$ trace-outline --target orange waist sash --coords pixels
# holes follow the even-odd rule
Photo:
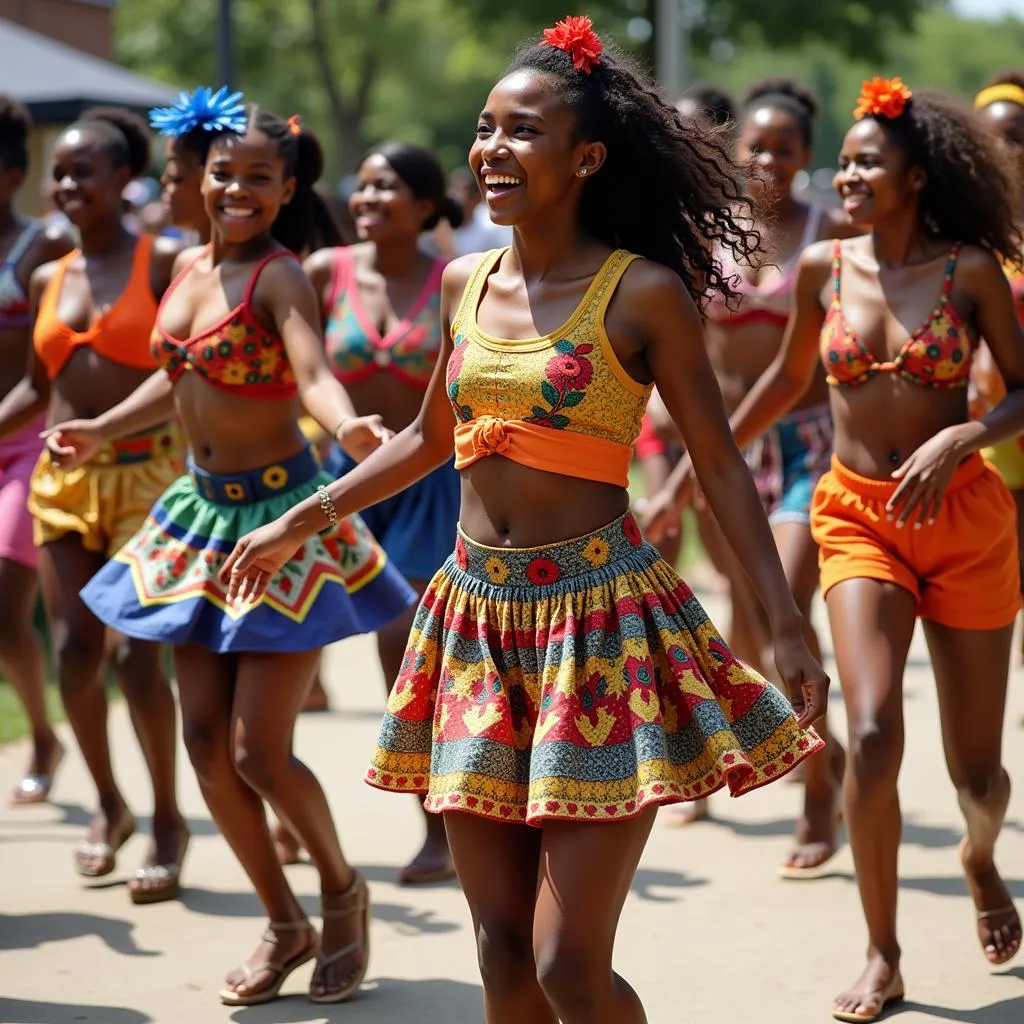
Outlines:
[[[602,438],[542,426],[520,420],[505,420],[492,416],[484,416],[457,425],[455,431],[455,468],[462,470],[485,456],[500,455],[527,467],[549,472],[626,487],[632,454],[632,446]]]

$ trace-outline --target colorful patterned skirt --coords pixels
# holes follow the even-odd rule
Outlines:
[[[651,805],[701,798],[727,785],[735,797],[781,777],[823,745],[813,731],[801,731],[784,695],[734,657],[692,592],[642,536],[632,515],[627,514],[605,528],[578,539],[536,549],[494,549],[474,543],[460,531],[455,551],[432,581],[418,609],[402,669],[392,693],[366,780],[381,789],[425,794],[429,811],[462,810],[496,819],[537,825],[548,819],[607,820],[626,819]]]
[[[347,517],[329,530],[308,539],[272,581],[259,603],[238,610],[227,603],[227,588],[217,575],[240,536],[277,518],[332,478],[321,471],[311,450],[306,449],[291,458],[263,468],[229,476],[211,474],[194,465],[159,498],[142,527],[81,592],[82,599],[102,621],[127,636],[171,644],[197,643],[217,652],[287,652],[312,650],[354,634],[375,631],[405,611],[417,596],[393,566],[358,516]]]

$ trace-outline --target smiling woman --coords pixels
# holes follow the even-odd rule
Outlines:
[[[267,908],[271,923],[250,959],[229,975],[219,997],[228,1005],[250,1005],[274,1000],[288,974],[317,955],[310,996],[316,1002],[339,1002],[357,990],[367,969],[368,896],[365,883],[345,860],[320,783],[291,753],[294,723],[323,645],[354,633],[371,632],[408,608],[414,596],[357,515],[333,519],[319,535],[295,546],[261,602],[232,603],[217,573],[236,538],[328,483],[298,427],[299,402],[358,459],[389,436],[377,416],[358,417],[324,359],[315,295],[297,259],[328,226],[313,189],[323,163],[317,139],[260,107],[239,108],[231,118],[202,91],[182,103],[193,122],[200,116],[212,135],[201,188],[213,235],[210,245],[182,254],[157,318],[152,352],[162,368],[124,402],[97,419],[60,423],[52,429],[48,447],[70,470],[108,439],[118,437],[176,408],[190,445],[189,471],[162,494],[144,523],[81,593],[98,618],[134,637],[173,643],[186,746],[211,812]],[[263,800],[296,830],[320,871],[324,926],[318,937],[283,875],[266,821]]]

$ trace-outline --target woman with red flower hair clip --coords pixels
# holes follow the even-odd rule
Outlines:
[[[1001,743],[1013,624],[1020,602],[1014,505],[1006,486],[977,452],[1024,431],[1024,339],[1001,261],[1016,260],[1022,244],[1012,200],[1012,168],[979,117],[935,93],[912,94],[899,79],[867,82],[841,151],[835,185],[848,216],[868,235],[809,247],[798,264],[795,305],[781,353],[732,418],[741,445],[758,436],[800,398],[821,359],[828,374],[836,434],[832,466],[814,491],[812,521],[849,725],[849,751],[845,782],[845,815],[869,937],[868,963],[857,982],[833,1001],[832,1016],[841,1021],[870,1022],[904,995],[896,921],[901,821],[897,785],[904,743],[902,677],[917,618],[923,619],[938,691],[946,763],[967,825],[959,856],[975,907],[978,939],[990,964],[1005,964],[1019,950],[1022,924],[993,859],[1008,802],[1011,782],[1001,763]],[[968,418],[967,384],[978,338],[984,337],[1006,385],[1007,397],[979,421]]]
[[[455,867],[473,915],[488,1024],[639,1024],[646,1019],[639,997],[611,968],[618,919],[659,806],[727,787],[737,796],[780,777],[822,746],[809,727],[823,710],[829,681],[810,652],[749,470],[734,443],[702,337],[699,308],[714,294],[731,292],[711,253],[715,244],[748,258],[758,241],[734,213],[743,196],[715,132],[678,114],[618,54],[605,49],[585,18],[574,17],[519,54],[492,90],[479,120],[469,160],[495,222],[515,227],[512,247],[454,260],[444,271],[441,302],[443,349],[415,423],[326,490],[326,502],[308,501],[240,540],[224,569],[238,598],[257,597],[294,547],[335,517],[397,493],[455,455],[462,477],[460,527],[453,554],[432,580],[421,602],[368,774],[369,783],[391,791],[424,793],[426,810],[443,814]],[[654,383],[680,427],[710,503],[754,581],[774,626],[776,661],[793,703],[734,657],[688,587],[645,541],[628,509],[627,476],[632,449]]]

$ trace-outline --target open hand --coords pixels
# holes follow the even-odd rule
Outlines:
[[[221,581],[229,585],[228,600],[231,605],[255,604],[265,592],[270,582],[295,554],[305,538],[297,537],[286,524],[286,519],[282,517],[258,528],[240,538],[220,571]]]
[[[774,658],[780,677],[787,689],[799,726],[804,729],[809,728],[826,710],[830,679],[808,648],[801,634],[778,636],[774,639]]]
[[[352,458],[358,462],[364,459],[381,445],[394,436],[394,432],[383,425],[382,417],[378,414],[368,416],[354,417],[345,420],[338,430],[336,438],[343,450]]]
[[[889,519],[895,518],[898,527],[905,526],[910,519],[916,517],[915,528],[934,524],[945,492],[960,462],[966,453],[956,428],[945,428],[916,449],[891,476],[900,483],[885,506]]]
[[[53,464],[63,470],[69,470],[79,467],[94,457],[104,442],[94,420],[76,419],[55,425],[42,432],[41,436],[45,441],[46,449]]]

